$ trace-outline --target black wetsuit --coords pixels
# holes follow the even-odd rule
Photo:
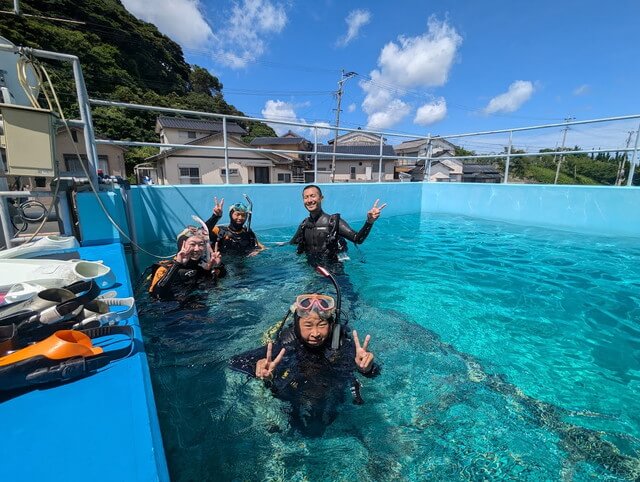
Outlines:
[[[230,225],[226,226],[216,226],[221,217],[214,214],[205,222],[211,234],[211,243],[213,247],[217,241],[219,251],[224,254],[236,254],[245,255],[260,247],[257,237],[253,231],[244,226],[237,230]]]
[[[345,221],[341,219],[339,214],[330,215],[322,211],[310,215],[299,226],[290,243],[298,246],[298,254],[305,253],[315,258],[323,258],[330,261],[337,261],[338,253],[346,249],[345,239],[357,244],[363,243],[371,231],[373,224],[367,220],[359,232],[354,231]]]
[[[226,269],[223,264],[213,268],[213,270],[206,270],[201,265],[201,261],[188,260],[186,263],[179,263],[174,260],[165,260],[153,265],[152,270],[152,277],[149,292],[153,296],[162,299],[173,299],[175,286],[193,286],[199,281],[207,278],[216,279],[226,275]]]
[[[322,347],[311,347],[302,342],[297,336],[293,327],[289,327],[282,332],[274,344],[272,353],[276,356],[283,347],[286,351],[284,357],[274,372],[273,379],[265,382],[277,398],[290,402],[291,406],[290,414],[291,426],[310,436],[319,436],[336,419],[338,405],[344,402],[346,389],[350,388],[354,396],[354,403],[364,403],[359,393],[360,385],[354,375],[357,370],[355,363],[355,345],[347,332],[343,329],[341,347],[337,350],[330,350],[331,341],[329,338]],[[256,362],[266,356],[266,347],[262,347],[231,358],[231,368],[255,377]],[[380,371],[378,365],[374,364],[372,369],[362,376],[375,377]]]

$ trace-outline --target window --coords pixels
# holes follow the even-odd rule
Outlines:
[[[190,139],[195,139],[196,137],[196,132],[194,131],[188,131],[187,133],[187,137]]]
[[[64,162],[65,171],[78,174],[79,177],[85,176],[84,171],[76,154],[63,154]],[[88,161],[86,155],[81,155],[82,162],[88,171]]]
[[[289,183],[291,182],[291,174],[289,173],[279,173],[278,172],[277,177],[278,182]]]
[[[356,178],[356,167],[354,166],[350,166],[350,178],[351,180],[355,180]]]
[[[197,167],[179,167],[179,176],[180,184],[201,184],[199,168]]]
[[[239,176],[239,170],[236,168],[230,168],[229,171],[229,176]],[[226,176],[226,169],[222,168],[221,171],[221,176]]]
[[[78,141],[77,131],[72,129],[71,131],[71,135],[74,143],[77,143]]]
[[[98,155],[98,169],[101,170],[104,175],[110,175],[108,156],[104,155]]]

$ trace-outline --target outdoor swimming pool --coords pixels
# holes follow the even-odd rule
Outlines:
[[[382,218],[359,251],[352,246],[346,268],[351,284],[345,297],[351,326],[372,336],[371,349],[384,366],[380,377],[362,380],[364,405],[343,404],[338,418],[320,438],[306,438],[289,430],[283,404],[258,382],[227,369],[230,356],[260,345],[261,334],[283,315],[298,293],[314,288],[332,294],[332,286],[313,271],[292,247],[278,247],[236,264],[228,260],[230,273],[213,291],[194,295],[182,308],[175,303],[150,303],[144,294],[138,300],[171,480],[476,480],[480,479],[557,480],[622,480],[640,476],[640,326],[640,240],[579,235],[453,216],[424,214]],[[258,232],[262,241],[283,241],[293,233],[293,228]],[[169,254],[175,245],[167,244],[164,251]]]

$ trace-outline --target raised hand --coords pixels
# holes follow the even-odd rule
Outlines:
[[[218,243],[216,240],[216,242],[213,249],[210,254],[211,258],[211,267],[215,267],[220,265],[222,261],[222,257],[220,252],[219,250]],[[208,245],[208,249],[211,250],[211,247],[209,242]]]
[[[223,211],[224,199],[225,198],[221,198],[219,202],[217,198],[218,197],[214,197],[214,203],[213,214],[216,216],[222,216]]]
[[[353,336],[355,347],[355,361],[356,365],[360,371],[364,373],[368,373],[372,369],[373,365],[374,355],[370,352],[367,351],[368,346],[370,341],[370,335],[367,335],[362,346],[360,343],[357,332],[356,330],[353,330]]]
[[[176,255],[174,259],[179,263],[181,264],[185,264],[190,259],[193,252],[193,247],[191,246],[188,247],[186,242],[183,242],[182,246],[180,250]]]
[[[376,200],[372,208],[368,211],[367,216],[367,220],[371,223],[375,222],[379,217],[381,213],[381,212],[387,205],[386,203],[382,204],[383,205],[378,206],[379,199],[376,199]]]
[[[286,350],[282,348],[276,358],[272,360],[272,351],[273,345],[270,341],[267,346],[266,358],[261,359],[257,361],[256,368],[256,378],[263,379],[272,377],[275,369],[282,360]]]

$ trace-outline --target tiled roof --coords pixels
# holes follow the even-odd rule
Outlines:
[[[494,167],[490,165],[476,164],[463,164],[463,172],[465,175],[470,174],[482,173],[483,174],[501,174]]]
[[[336,154],[357,154],[368,155],[375,157],[380,155],[380,147],[376,145],[350,145],[344,146],[338,145],[336,148]],[[396,156],[395,152],[392,146],[388,145],[383,145],[383,156]],[[333,146],[319,145],[318,148],[318,153],[333,153]],[[350,159],[356,159],[355,157]]]
[[[257,145],[297,145],[308,141],[301,137],[256,137],[251,141],[250,145],[254,146]]]
[[[222,121],[204,120],[160,116],[157,120],[160,125],[164,128],[171,128],[187,130],[200,131],[223,132]],[[232,122],[227,122],[227,132],[231,134],[238,134],[245,135],[246,131],[236,123]]]

